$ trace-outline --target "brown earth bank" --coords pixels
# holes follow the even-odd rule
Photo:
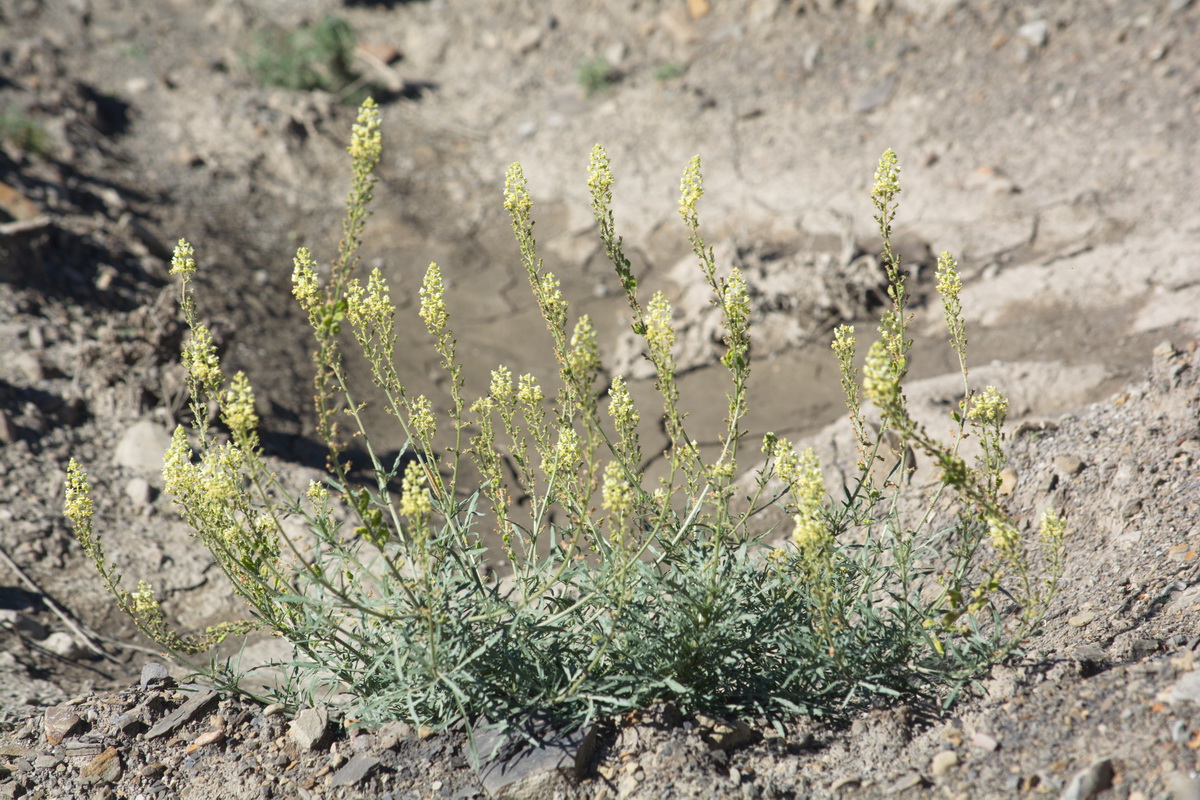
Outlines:
[[[1200,104],[1200,8],[1187,0],[1034,4],[943,0],[553,3],[158,2],[0,1],[0,477],[0,797],[820,797],[925,796],[1199,797],[1200,691],[1193,668],[1200,628],[1196,546],[1200,435],[1197,425],[1200,244],[1194,135]],[[879,152],[894,147],[905,168],[897,232],[919,299],[930,294],[933,253],[952,249],[968,277],[963,299],[977,377],[1012,396],[1011,509],[1028,526],[1049,506],[1065,512],[1070,536],[1063,590],[1023,658],[999,668],[948,711],[914,701],[835,724],[799,719],[779,731],[754,720],[679,719],[666,707],[608,725],[558,751],[515,753],[480,778],[462,732],[424,736],[401,725],[350,735],[336,709],[295,719],[235,698],[217,698],[146,665],[157,660],[109,602],[60,513],[66,460],[73,455],[89,468],[109,555],[129,577],[152,582],[185,629],[239,616],[240,607],[161,493],[161,453],[187,402],[177,356],[184,332],[166,270],[174,240],[188,236],[201,259],[198,299],[232,369],[245,368],[257,386],[267,449],[285,476],[303,482],[323,459],[312,439],[308,343],[290,292],[291,255],[299,243],[332,257],[347,180],[344,144],[354,109],[330,93],[263,87],[248,65],[259,36],[319,22],[328,13],[344,18],[360,41],[354,65],[382,102],[386,153],[364,258],[392,281],[412,389],[437,397],[446,386],[414,308],[424,264],[436,259],[448,275],[451,312],[474,390],[498,362],[551,379],[553,361],[499,203],[505,167],[518,159],[530,180],[540,246],[575,307],[596,319],[611,370],[640,378],[586,199],[587,152],[599,140],[613,157],[617,221],[642,286],[667,290],[679,313],[684,400],[699,428],[717,430],[724,407],[703,402],[721,379],[711,320],[675,209],[680,170],[694,152],[705,160],[701,223],[723,266],[740,265],[755,297],[751,435],[769,430],[814,444],[836,469],[842,408],[827,332],[840,321],[869,323],[880,278],[867,196]],[[913,402],[944,411],[954,396],[941,376],[953,369],[936,302],[916,308]],[[603,58],[607,65],[586,91],[580,67]],[[654,392],[643,375],[634,396]]]

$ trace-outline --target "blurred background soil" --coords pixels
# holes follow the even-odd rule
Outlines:
[[[1190,346],[1200,329],[1200,217],[1197,213],[1200,7],[1189,0],[1021,2],[1006,0],[630,0],[562,3],[450,2],[0,0],[0,544],[14,564],[0,564],[0,610],[9,614],[0,649],[1,703],[12,718],[92,688],[126,683],[146,656],[108,644],[117,660],[98,659],[42,599],[42,591],[87,627],[121,644],[142,643],[106,599],[60,512],[67,458],[77,457],[93,477],[98,527],[129,585],[146,578],[186,628],[236,616],[241,610],[161,493],[160,455],[187,402],[177,358],[183,332],[168,260],[179,236],[197,248],[199,313],[213,325],[228,370],[246,369],[257,389],[267,448],[287,480],[305,481],[324,460],[312,437],[310,350],[305,321],[290,296],[291,255],[303,244],[325,263],[335,255],[349,174],[345,145],[356,101],[369,92],[382,104],[385,153],[362,256],[391,281],[407,386],[447,406],[446,382],[416,310],[425,265],[440,263],[470,396],[480,395],[497,363],[553,383],[554,361],[501,206],[505,169],[519,160],[530,183],[539,249],[573,307],[595,321],[609,373],[629,375],[648,419],[655,392],[628,334],[622,296],[591,219],[586,184],[589,150],[603,143],[612,160],[617,225],[644,295],[663,288],[675,303],[688,425],[714,441],[725,413],[718,330],[677,212],[679,174],[693,153],[704,159],[701,228],[722,266],[744,269],[755,301],[750,431],[812,440],[836,461],[841,396],[828,338],[836,323],[857,323],[863,350],[872,338],[884,283],[868,195],[880,153],[894,148],[904,169],[895,237],[912,272],[915,403],[935,414],[952,408],[955,356],[946,344],[932,278],[938,252],[950,250],[962,266],[971,364],[1013,398],[1013,427],[1040,433],[1097,402],[1127,409],[1119,422],[1085,432],[1059,455],[1114,468],[1162,443],[1172,464],[1196,442]],[[1060,618],[1077,617],[1106,567],[1098,554],[1165,492],[1130,477],[1065,496],[1041,483],[1016,496],[1028,518],[1053,499],[1090,524],[1072,558]],[[313,89],[264,85],[268,71],[302,72],[288,48],[349,32],[347,59],[318,59]],[[1179,498],[1174,519],[1136,547],[1165,554],[1194,532],[1195,502]],[[1130,418],[1129,387],[1146,377],[1154,350],[1159,377],[1133,399],[1166,410],[1174,428]],[[1160,587],[1195,582],[1191,556],[1146,567],[1146,581]],[[1026,435],[1014,456],[1034,482],[1050,467]],[[370,416],[385,450],[403,444],[379,410]],[[1166,650],[1195,614],[1146,636]],[[664,440],[650,419],[642,443],[649,454]],[[1081,643],[1067,634],[1045,642],[1049,651]],[[1110,648],[1122,631],[1092,637]],[[1191,454],[1178,481],[1196,473]]]

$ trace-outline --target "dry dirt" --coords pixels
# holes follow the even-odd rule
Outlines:
[[[151,657],[107,600],[60,514],[65,463],[73,455],[90,470],[110,558],[167,594],[167,609],[189,628],[237,615],[238,607],[160,493],[156,463],[185,402],[176,361],[182,330],[166,268],[175,239],[189,237],[203,267],[197,294],[231,369],[245,368],[258,387],[269,453],[297,480],[322,461],[310,437],[308,346],[288,285],[296,245],[332,255],[346,186],[344,142],[354,110],[330,95],[260,87],[242,58],[256,31],[342,16],[365,46],[359,66],[380,87],[386,152],[364,259],[385,271],[402,306],[401,346],[412,388],[438,397],[445,387],[414,306],[426,263],[442,264],[470,388],[498,363],[551,378],[548,340],[527,291],[500,202],[505,168],[519,159],[531,184],[540,248],[577,310],[594,316],[613,368],[638,374],[585,196],[588,151],[600,141],[613,159],[617,221],[643,288],[668,290],[680,313],[684,401],[698,430],[715,430],[723,414],[709,321],[675,208],[679,175],[691,154],[703,155],[706,181],[700,224],[722,260],[745,268],[757,302],[750,430],[811,439],[836,469],[841,405],[827,331],[845,319],[869,331],[876,249],[867,193],[880,152],[899,152],[904,186],[897,230],[919,299],[929,295],[932,254],[948,248],[960,259],[975,376],[1013,396],[1013,512],[1028,523],[1050,504],[1065,511],[1071,535],[1063,592],[1025,660],[1003,667],[953,710],[893,707],[836,728],[800,721],[783,738],[758,730],[747,745],[712,750],[703,720],[652,719],[605,732],[581,779],[558,786],[562,796],[687,797],[933,796],[1200,797],[1200,691],[1193,661],[1200,635],[1196,522],[1200,493],[1200,217],[1197,213],[1200,7],[1189,0],[1020,3],[1003,0],[723,0],[530,3],[446,2],[2,0],[0,21],[0,546],[12,562],[0,564],[0,797],[470,797],[483,791],[454,734],[424,740],[403,728],[302,751],[279,717],[237,700],[213,701],[159,738],[145,730],[190,696],[160,682],[128,690]],[[953,397],[937,302],[916,308],[915,399],[943,412]],[[580,65],[605,57],[612,82],[591,95],[580,86]],[[44,735],[63,721],[45,709],[65,703],[83,719],[57,746]],[[36,122],[45,138],[21,139],[19,121]]]

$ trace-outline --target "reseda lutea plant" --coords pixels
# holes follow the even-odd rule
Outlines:
[[[637,409],[625,378],[614,375],[606,390],[594,326],[586,315],[577,317],[536,250],[530,192],[519,164],[507,173],[504,199],[531,290],[548,329],[559,372],[553,394],[533,377],[498,365],[482,397],[467,394],[440,267],[429,265],[420,292],[420,314],[449,379],[448,397],[434,399],[408,392],[397,363],[394,302],[378,269],[362,281],[355,273],[382,145],[377,108],[363,104],[349,144],[352,180],[341,244],[327,280],[304,247],[294,257],[293,290],[313,329],[317,428],[329,451],[328,476],[298,494],[281,485],[263,458],[251,385],[242,373],[226,381],[211,337],[192,302],[193,248],[181,240],[172,265],[191,335],[183,353],[192,400],[190,429],[178,426],[164,465],[165,482],[183,517],[253,611],[253,619],[190,636],[173,630],[148,584],[128,593],[100,547],[86,475],[75,461],[68,470],[66,511],[110,592],[143,632],[183,659],[231,635],[262,627],[284,637],[297,653],[279,693],[290,703],[310,702],[323,689],[346,691],[358,700],[352,714],[367,723],[396,718],[436,727],[484,719],[511,726],[535,714],[572,724],[669,700],[684,710],[771,717],[858,707],[874,697],[957,685],[1013,651],[1042,618],[1061,571],[1063,522],[1048,513],[1037,542],[1028,542],[998,500],[1006,401],[992,386],[977,394],[969,386],[957,264],[945,253],[939,261],[938,287],[965,383],[951,442],[938,441],[909,416],[903,388],[910,348],[905,273],[890,240],[900,187],[895,154],[883,154],[872,193],[892,300],[858,379],[853,328],[839,327],[832,341],[860,454],[856,480],[839,500],[828,497],[816,455],[768,434],[760,455],[746,449],[751,299],[741,272],[721,269],[700,231],[698,206],[704,190],[698,157],[684,169],[679,210],[701,273],[724,320],[727,413],[715,453],[703,455],[689,426],[675,373],[673,310],[661,290],[646,299],[615,227],[609,156],[596,146],[587,170],[592,212],[655,376],[659,409]],[[408,440],[402,459],[381,461],[348,378],[341,345],[352,337],[368,363],[391,417]],[[930,456],[942,475],[922,515],[910,520],[897,511],[901,480],[876,478],[888,435]],[[658,415],[668,438],[663,477],[650,481],[637,431],[645,413]],[[761,516],[768,507],[784,508],[793,523],[790,538],[774,546]],[[344,454],[351,435],[366,449],[372,479],[355,482]],[[206,674],[225,685],[236,685],[237,672],[213,660]],[[967,435],[982,443],[980,458],[969,465],[958,450]],[[933,513],[947,492],[959,500],[948,524]],[[464,486],[464,456],[482,477],[477,486]],[[866,421],[864,400],[879,407],[880,431]],[[1018,609],[1004,612],[993,602],[1002,592]],[[208,425],[210,406],[219,409],[221,429]]]

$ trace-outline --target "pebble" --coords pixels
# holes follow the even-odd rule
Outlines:
[[[71,660],[77,659],[83,655],[83,650],[72,635],[64,631],[58,631],[51,634],[42,642],[42,646],[64,659]]]
[[[139,476],[133,478],[126,483],[124,490],[126,496],[139,511],[149,508],[153,496],[152,489],[148,481],[144,478]]]
[[[63,705],[48,707],[43,715],[43,726],[48,743],[55,745],[60,744],[65,738],[73,733],[82,722],[80,718],[71,707]]]
[[[369,773],[380,761],[378,757],[362,753],[357,753],[348,760],[332,777],[330,784],[331,788],[353,785],[365,778]]]
[[[80,778],[86,784],[113,783],[120,777],[122,769],[117,749],[110,746],[90,761],[80,772]]]
[[[163,664],[155,662],[149,662],[143,666],[140,678],[140,686],[144,688],[153,684],[165,682],[169,676],[168,670]]]
[[[1168,693],[1169,702],[1173,705],[1189,702],[1200,705],[1200,671],[1193,671],[1186,674],[1175,683]]]
[[[1111,759],[1101,759],[1075,774],[1061,795],[1061,800],[1088,800],[1111,787],[1114,773]]]
[[[852,105],[853,111],[862,114],[866,114],[876,110],[886,104],[891,98],[895,85],[895,78],[890,76],[883,80],[871,85],[858,94]]]
[[[934,755],[931,760],[930,769],[932,774],[936,777],[941,777],[945,775],[954,767],[958,765],[959,761],[957,753],[952,750],[943,750]]]
[[[142,474],[158,474],[162,471],[164,454],[171,444],[171,436],[158,424],[149,420],[141,420],[128,427],[114,449],[113,459],[116,464]]]
[[[324,709],[309,708],[301,710],[290,724],[289,733],[293,741],[304,751],[310,751],[324,746],[330,735],[328,715]]]
[[[750,743],[755,737],[755,731],[745,722],[738,720],[718,720],[699,713],[696,717],[697,724],[705,730],[704,738],[711,748],[728,752]]]
[[[913,772],[906,775],[897,781],[888,788],[887,793],[894,794],[904,792],[910,789],[916,788],[925,785],[925,778],[919,772]]]
[[[1044,20],[1036,20],[1021,26],[1018,30],[1018,35],[1030,44],[1038,48],[1042,47],[1046,44],[1048,37],[1048,23]]]
[[[1062,455],[1054,458],[1053,463],[1055,468],[1061,475],[1070,477],[1079,473],[1084,467],[1084,462],[1077,457],[1068,455]]]
[[[988,734],[980,732],[976,732],[972,738],[972,745],[977,748],[988,751],[996,751],[1000,745],[999,741],[995,738]]]
[[[1071,627],[1080,628],[1085,627],[1096,619],[1096,613],[1092,611],[1085,611],[1069,618],[1067,622]]]

